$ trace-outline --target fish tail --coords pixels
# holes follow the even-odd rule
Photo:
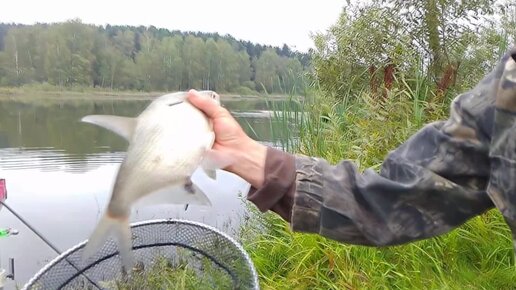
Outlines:
[[[124,267],[126,272],[129,272],[132,267],[132,255],[131,251],[132,247],[132,237],[129,224],[128,217],[113,217],[107,213],[101,219],[87,243],[83,253],[83,261],[85,261],[92,256],[98,251],[112,233],[116,237],[118,244],[119,252],[123,267]]]

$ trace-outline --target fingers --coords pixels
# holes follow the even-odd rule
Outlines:
[[[219,105],[213,100],[209,98],[202,97],[197,91],[192,89],[192,90],[188,91],[188,95],[187,97],[190,102],[196,107],[202,111],[210,118],[215,118],[224,116],[229,115],[228,111]]]

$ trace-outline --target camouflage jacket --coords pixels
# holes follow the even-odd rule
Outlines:
[[[370,169],[358,173],[357,166],[347,159],[331,166],[325,159],[291,154],[268,147],[265,169],[265,182],[262,188],[251,188],[247,198],[263,211],[272,210],[290,222],[293,230],[318,234],[345,243],[375,246],[400,244],[431,237],[445,233],[462,224],[467,220],[496,206],[502,213],[516,240],[516,45],[500,60],[495,69],[471,90],[456,97],[451,106],[449,119],[426,125],[399,147],[389,153],[383,163],[379,173]]]

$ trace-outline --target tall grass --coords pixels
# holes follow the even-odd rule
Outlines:
[[[254,215],[245,226],[247,234],[243,238],[243,242],[258,270],[262,289],[516,289],[516,271],[514,267],[512,242],[509,230],[498,211],[492,210],[471,220],[445,235],[404,245],[380,248],[342,244],[313,234],[293,233],[287,223],[272,213]],[[290,139],[278,145],[291,152],[322,157],[334,163],[342,159],[352,159],[362,168],[379,168],[386,154],[404,141],[426,123],[447,117],[450,98],[444,98],[437,104],[423,78],[417,77],[412,79],[403,78],[396,81],[402,85],[389,93],[386,99],[374,97],[364,91],[346,96],[347,102],[334,102],[318,97],[302,102],[294,101],[275,108],[278,112],[274,121],[285,125],[282,129],[291,132]],[[290,108],[300,106],[304,114]]]

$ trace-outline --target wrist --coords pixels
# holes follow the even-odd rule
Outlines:
[[[241,146],[242,150],[239,150],[236,154],[236,159],[234,164],[228,169],[245,180],[251,184],[255,188],[259,188],[263,185],[264,181],[264,177],[265,163],[267,152],[267,147],[264,145],[254,140],[250,139],[244,146]]]

